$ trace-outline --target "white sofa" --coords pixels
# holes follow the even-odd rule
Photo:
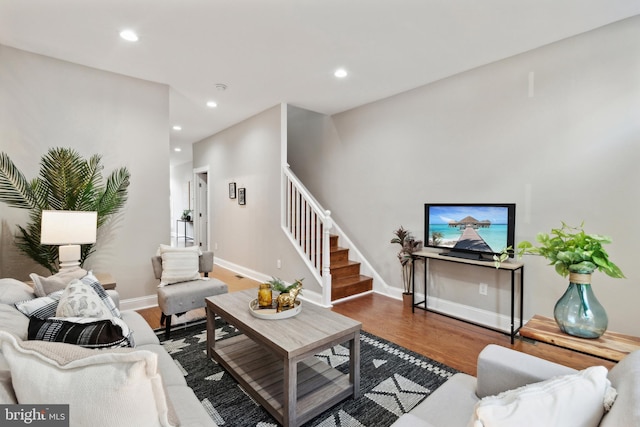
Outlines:
[[[144,354],[152,359],[157,359],[157,366],[168,405],[169,419],[172,425],[195,427],[215,427],[215,424],[191,389],[187,386],[184,376],[172,358],[163,348],[154,332],[143,318],[136,311],[122,311],[121,318],[131,329],[136,349],[126,350],[89,350],[97,354],[103,352],[118,352]],[[32,287],[13,279],[0,279],[0,330],[9,332],[21,340],[26,340],[29,318],[15,308],[14,303],[29,298],[34,298]],[[10,367],[4,353],[0,353],[0,404],[17,403],[12,383]],[[120,414],[118,407],[104,408],[107,402],[103,402],[96,414],[113,414],[113,420],[126,415]],[[117,425],[121,427],[127,424],[114,423],[107,419],[102,419],[91,425]],[[118,294],[114,291],[107,291],[117,306],[119,302]],[[43,343],[41,345],[54,345],[71,346],[71,344]],[[74,410],[74,404],[69,402],[72,414]],[[143,353],[137,350],[145,350],[154,354]],[[39,384],[34,382],[33,389],[37,388]],[[139,396],[141,405],[144,396]],[[19,402],[23,403],[37,403],[35,402]],[[134,401],[134,406],[139,403]]]
[[[461,373],[456,374],[412,410],[398,419],[392,427],[463,427],[474,426],[472,419],[478,403],[482,398],[498,395],[503,392],[513,390],[500,398],[490,398],[494,413],[503,409],[503,415],[517,407],[521,410],[527,397],[522,387],[529,385],[528,390],[538,386],[537,394],[532,397],[538,401],[531,407],[539,406],[529,414],[526,422],[496,424],[492,425],[544,426],[555,425],[540,420],[546,416],[558,418],[558,414],[570,417],[577,412],[579,416],[592,409],[598,409],[599,402],[584,409],[588,399],[578,399],[578,393],[587,393],[585,385],[573,390],[566,387],[564,397],[559,391],[566,385],[559,385],[559,381],[575,377],[576,370],[510,349],[495,345],[489,345],[478,355],[477,378]],[[608,372],[603,368],[603,377],[608,378],[617,395],[610,411],[596,410],[591,425],[603,427],[615,427],[640,426],[640,350],[628,355]],[[590,424],[572,421],[568,426],[584,426]],[[491,425],[476,422],[475,426]],[[595,401],[604,401],[602,396]],[[565,397],[570,400],[563,402]]]

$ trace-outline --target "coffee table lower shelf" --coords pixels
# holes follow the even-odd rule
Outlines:
[[[218,341],[209,350],[214,359],[226,369],[276,420],[282,424],[284,419],[284,376],[285,368],[283,360],[243,334],[233,337]],[[296,404],[297,424],[302,424],[323,412],[354,393],[353,385],[349,380],[349,376],[333,368],[312,355],[297,363],[297,399]]]

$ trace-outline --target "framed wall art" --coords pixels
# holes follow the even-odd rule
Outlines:
[[[246,189],[244,188],[239,188],[238,191],[238,204],[241,205],[245,205],[246,203]]]
[[[231,199],[235,199],[236,197],[236,184],[235,182],[231,182],[230,184],[229,182],[229,198]]]

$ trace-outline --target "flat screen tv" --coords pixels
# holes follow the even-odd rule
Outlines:
[[[514,246],[515,224],[515,204],[470,204],[438,203],[436,204],[425,204],[425,235],[424,244],[428,247],[443,249],[443,255],[455,256],[470,259],[491,260],[494,254],[500,253],[505,247]],[[513,250],[509,255],[513,258]]]

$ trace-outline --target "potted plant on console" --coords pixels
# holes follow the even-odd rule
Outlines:
[[[583,228],[584,222],[578,227],[572,227],[562,222],[562,227],[553,229],[549,234],[540,233],[536,236],[537,246],[528,241],[523,241],[518,244],[518,255],[531,254],[542,256],[555,266],[555,271],[563,277],[569,276],[569,286],[554,308],[554,317],[560,329],[567,334],[584,338],[598,338],[606,331],[608,323],[606,311],[596,298],[591,287],[591,277],[593,272],[598,270],[613,278],[624,278],[624,274],[618,266],[609,260],[609,256],[602,245],[612,243],[611,237],[595,234],[586,234]],[[495,258],[497,265],[506,259],[506,248],[500,257]]]
[[[422,241],[415,239],[410,231],[407,230],[400,226],[401,227],[393,232],[395,236],[389,243],[399,244],[401,247],[397,255],[401,265],[402,271],[403,293],[403,301],[412,300],[412,296],[413,266],[413,253],[420,249],[422,245]]]

